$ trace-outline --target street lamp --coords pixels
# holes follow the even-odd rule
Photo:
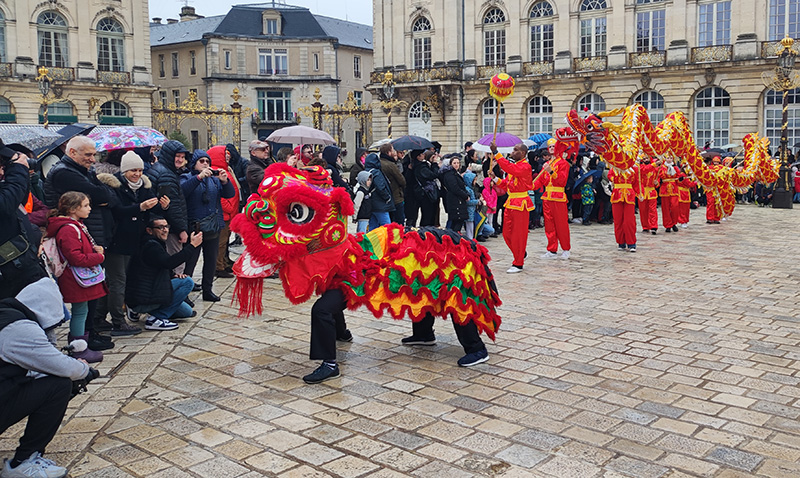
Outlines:
[[[794,68],[798,52],[793,48],[794,40],[787,35],[781,41],[777,51],[778,55],[777,66],[773,72],[762,72],[762,80],[766,86],[774,91],[779,91],[783,93],[782,102],[782,118],[780,148],[780,159],[781,163],[779,177],[773,195],[773,208],[792,208],[792,195],[789,182],[790,168],[788,162],[788,139],[787,135],[788,121],[788,96],[790,91],[800,87],[800,76]]]
[[[48,97],[50,90],[52,79],[49,77],[47,68],[42,66],[38,70],[39,76],[36,77],[41,95],[42,95],[41,103],[43,107],[43,124],[45,129],[47,129],[49,125],[48,116]]]
[[[398,99],[394,97],[396,93],[395,83],[393,80],[393,74],[390,72],[386,72],[384,76],[383,84],[382,88],[383,98],[381,101],[383,108],[387,113],[388,125],[387,137],[391,139],[392,137],[392,121],[391,117],[393,108],[399,106],[407,105],[407,102]]]

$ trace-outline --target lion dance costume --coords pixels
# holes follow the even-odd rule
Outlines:
[[[262,313],[262,280],[277,271],[280,275],[285,295],[294,304],[305,302],[313,295],[336,291],[340,305],[324,303],[326,317],[325,334],[314,337],[314,308],[312,308],[312,359],[327,358],[315,356],[315,349],[335,352],[335,341],[342,331],[344,303],[351,310],[365,305],[377,318],[387,312],[396,320],[408,316],[416,323],[428,316],[452,317],[454,324],[463,325],[471,324],[493,340],[501,322],[495,308],[501,304],[489,265],[490,258],[486,249],[479,244],[443,230],[428,228],[405,232],[401,226],[391,224],[354,236],[347,233],[346,218],[354,213],[351,199],[345,189],[333,187],[328,173],[320,167],[297,169],[280,163],[269,166],[257,192],[251,195],[243,212],[232,221],[231,229],[242,236],[245,250],[233,267],[237,280],[235,295],[242,316]]]

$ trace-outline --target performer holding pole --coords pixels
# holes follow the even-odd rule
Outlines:
[[[635,200],[637,196],[642,200],[639,182],[639,165],[634,165],[632,169],[624,172],[613,170],[609,172],[609,178],[614,185],[611,199],[615,236],[619,249],[623,251],[636,252],[636,231]]]
[[[512,162],[497,152],[497,147],[493,141],[490,148],[501,169],[507,174],[506,178],[500,181],[499,186],[508,192],[508,198],[504,204],[503,237],[513,256],[513,263],[506,273],[517,273],[523,270],[528,234],[529,214],[535,207],[527,191],[533,190],[532,177],[532,169],[527,160],[527,148],[523,143],[517,144],[511,154]]]
[[[644,232],[650,231],[653,235],[657,234],[658,224],[658,213],[657,208],[658,196],[656,188],[659,173],[657,169],[661,162],[654,162],[649,156],[640,157],[639,176],[639,180],[641,192],[641,197],[639,201],[639,209],[641,225]]]
[[[555,133],[555,144],[551,145],[549,140],[548,145],[552,155],[552,159],[543,165],[542,170],[534,181],[532,189],[544,188],[543,201],[543,214],[545,222],[545,233],[548,241],[547,250],[541,257],[547,259],[552,259],[557,257],[558,246],[560,242],[562,251],[561,259],[568,259],[570,255],[570,236],[567,206],[567,196],[565,190],[569,175],[570,165],[568,159],[572,156],[577,154],[579,148],[578,137],[568,128],[560,128]]]
[[[678,197],[677,180],[683,175],[669,158],[659,169],[659,176],[661,180],[660,194],[661,198],[662,216],[662,221],[667,233],[674,232],[678,232],[677,223],[679,211],[678,208]]]

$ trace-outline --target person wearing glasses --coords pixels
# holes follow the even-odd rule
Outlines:
[[[196,315],[185,301],[195,284],[189,275],[173,274],[173,269],[187,261],[191,256],[196,254],[203,241],[203,232],[193,232],[186,246],[180,251],[171,255],[167,252],[166,241],[170,231],[170,226],[166,219],[152,214],[145,230],[142,244],[137,254],[131,260],[127,275],[126,292],[125,296],[128,307],[141,314],[146,314],[145,329],[160,331],[177,329],[178,325],[172,320]]]

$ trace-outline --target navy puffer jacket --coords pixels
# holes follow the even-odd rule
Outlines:
[[[187,155],[187,162],[189,152],[181,142],[170,140],[163,145],[158,155],[158,161],[145,172],[152,182],[152,190],[158,193],[160,186],[165,185],[168,189],[168,196],[171,202],[167,210],[161,210],[160,205],[153,208],[152,212],[163,216],[171,226],[170,232],[176,234],[183,232],[188,232],[188,217],[186,201],[180,187],[180,175],[184,170],[178,171],[175,165],[175,154],[182,152]]]

